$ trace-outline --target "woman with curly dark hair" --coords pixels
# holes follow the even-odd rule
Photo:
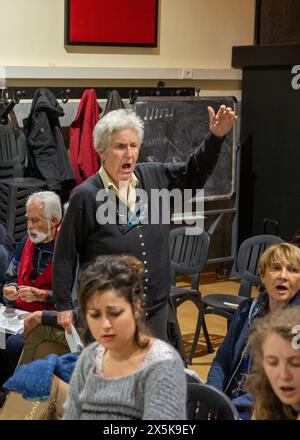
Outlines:
[[[133,256],[100,256],[82,272],[79,290],[79,304],[86,323],[96,342],[85,348],[76,364],[70,384],[69,393],[65,406],[64,419],[106,420],[169,419],[184,419],[186,415],[186,381],[183,363],[175,349],[165,342],[151,336],[144,325],[142,304],[144,268],[142,263]]]

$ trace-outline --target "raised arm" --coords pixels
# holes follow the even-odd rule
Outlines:
[[[221,105],[216,114],[214,110],[211,106],[208,106],[208,111],[210,122],[210,131],[217,137],[222,138],[230,132],[234,125],[237,120],[237,117],[231,107],[226,107],[225,105]]]
[[[210,131],[199,147],[187,158],[186,162],[176,164],[164,163],[167,181],[165,184],[169,189],[178,188],[182,190],[186,188],[191,189],[199,189],[203,188],[207,180],[212,173],[217,163],[222,145],[223,141],[234,125],[237,119],[234,111],[229,107],[221,105],[216,114],[212,107],[208,107],[208,112],[210,123]]]

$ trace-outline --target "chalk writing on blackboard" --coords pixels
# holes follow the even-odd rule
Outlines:
[[[211,105],[216,111],[221,104],[235,108],[235,97],[210,97],[206,98],[182,97],[138,98],[133,108],[144,122],[145,126],[144,138],[138,162],[170,162],[175,163],[185,161],[190,154],[199,146],[209,132],[209,120],[206,106]],[[235,145],[233,131],[226,138],[222,146],[218,162],[212,174],[207,181],[204,188],[207,199],[219,199],[231,197],[235,189]]]
[[[174,115],[174,110],[171,106],[171,108],[160,108],[155,106],[151,106],[153,107],[145,108],[145,113],[143,117],[144,121],[148,121],[160,119],[171,119]]]

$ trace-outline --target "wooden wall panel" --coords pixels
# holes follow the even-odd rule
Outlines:
[[[257,0],[256,7],[256,43],[261,44],[281,44],[300,43],[300,0]]]

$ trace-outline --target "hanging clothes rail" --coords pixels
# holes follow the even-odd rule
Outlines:
[[[87,88],[93,88],[96,92],[98,99],[106,99],[112,90],[117,90],[122,99],[129,99],[132,104],[139,96],[195,96],[196,90],[192,87],[183,88],[173,87],[164,87],[163,82],[158,83],[158,87],[83,87],[68,87],[64,88],[60,87],[45,87],[54,94],[57,99],[61,99],[65,104],[70,99],[80,99]],[[38,87],[8,87],[8,95],[11,97],[17,96],[24,99],[32,99],[37,88],[45,88],[40,86]]]

